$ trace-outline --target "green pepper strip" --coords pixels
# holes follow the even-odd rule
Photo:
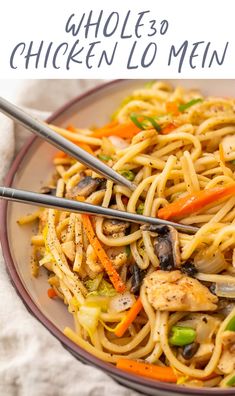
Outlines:
[[[197,98],[199,99],[193,99],[190,101],[184,104],[180,104],[178,107],[178,109],[181,113],[182,112],[194,105],[203,101],[201,98]]]
[[[182,346],[190,344],[195,341],[196,335],[196,331],[192,328],[189,327],[173,326],[171,330],[172,335],[171,336],[169,339],[169,343],[172,345],[177,346]]]
[[[233,376],[227,381],[226,386],[234,386],[235,384],[235,375]]]
[[[227,330],[231,331],[235,331],[235,316],[231,318],[227,325],[225,329],[225,331]]]

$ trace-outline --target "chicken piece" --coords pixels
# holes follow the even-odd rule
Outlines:
[[[104,234],[109,236],[110,235],[115,238],[120,236],[120,234],[124,234],[126,230],[130,225],[128,222],[126,222],[118,220],[105,220],[103,224],[103,230]]]
[[[235,136],[233,135],[228,135],[224,137],[221,144],[222,144],[223,152],[225,161],[233,161],[235,158]]]
[[[230,374],[235,368],[235,352],[231,352],[228,348],[224,349],[220,358],[219,363],[217,367],[225,374]]]
[[[195,343],[189,344],[183,347],[182,351],[178,350],[178,354],[177,357],[182,363],[186,364],[190,364],[190,362],[196,363],[201,366],[202,365],[206,364],[209,360],[213,352],[214,348],[214,343],[210,342],[212,343],[207,343],[201,344]]]
[[[156,310],[165,311],[209,311],[215,310],[217,308],[216,303],[218,302],[218,298],[209,291],[207,287],[203,286],[199,281],[183,274],[178,270],[170,272],[158,270],[150,274],[145,278],[144,282],[146,289],[148,299],[150,303]]]
[[[235,332],[227,330],[223,332],[221,336],[221,340],[225,348],[227,347],[230,351],[234,351],[235,353]]]
[[[230,374],[235,368],[235,332],[227,330],[223,332],[221,336],[221,340],[223,345],[223,351],[219,362],[218,367],[224,374]]]
[[[199,348],[198,349],[193,358],[193,361],[202,364],[204,364],[209,361],[214,349],[214,343],[206,343],[204,344],[200,344]]]
[[[115,268],[118,269],[122,266],[127,263],[128,256],[126,251],[125,247],[112,247],[108,249],[107,249],[106,253],[111,260]]]
[[[90,245],[88,245],[86,253],[86,263],[91,270],[92,271],[97,274],[103,271],[103,268],[92,246]]]

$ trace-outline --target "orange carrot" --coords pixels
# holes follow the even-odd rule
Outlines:
[[[136,126],[133,122],[122,123],[124,124],[113,123],[109,124],[101,128],[94,131],[92,136],[98,138],[106,137],[111,136],[118,136],[124,138],[131,138],[137,134],[141,129]]]
[[[117,326],[115,332],[114,332],[117,337],[122,337],[123,335],[130,325],[135,319],[143,307],[141,302],[140,297],[139,297],[132,306],[124,318]]]
[[[221,186],[189,194],[182,198],[174,202],[163,208],[158,211],[158,217],[166,220],[174,218],[179,217],[193,213],[201,209],[207,205],[217,201],[221,199],[235,194],[235,183],[224,186]]]
[[[178,115],[180,114],[178,107],[180,105],[176,102],[166,102],[166,112],[169,113],[170,113],[177,116]]]
[[[71,132],[77,133],[77,132],[76,128],[72,125],[70,125],[72,124],[68,125],[66,129]]]
[[[176,129],[176,126],[172,123],[169,124],[165,126],[165,127],[161,129],[161,134],[167,134],[171,132],[175,129]]]
[[[177,382],[177,377],[174,370],[170,367],[166,367],[158,366],[153,364],[145,363],[129,359],[121,358],[117,360],[117,368],[128,372],[134,374],[157,380],[164,382],[175,383]]]
[[[85,202],[85,197],[83,196],[78,196],[77,195],[76,200],[80,202]]]
[[[47,292],[49,298],[53,298],[58,296],[57,295],[54,289],[53,288],[49,288]]]
[[[117,292],[121,293],[125,291],[125,285],[113,265],[113,264],[107,255],[105,251],[101,245],[93,229],[92,224],[88,215],[84,214],[82,216],[82,220],[85,232],[90,243],[99,259],[107,273],[113,285]]]
[[[85,143],[81,142],[77,142],[70,140],[71,141],[78,146],[89,153],[93,155],[94,154],[93,151],[89,145]],[[59,151],[55,154],[54,159],[59,158],[64,158],[68,157],[68,155],[62,151]]]
[[[55,155],[54,154],[54,159],[59,159],[68,157],[68,155],[62,151],[57,151]]]
[[[92,149],[91,148],[87,143],[80,142],[78,143],[79,142],[75,143],[81,148],[89,153],[93,155],[94,154]]]

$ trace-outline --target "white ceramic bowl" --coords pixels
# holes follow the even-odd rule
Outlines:
[[[81,361],[94,365],[105,371],[120,382],[143,393],[151,395],[193,395],[197,394],[204,395],[234,395],[234,390],[204,389],[190,389],[147,379],[126,373],[117,369],[112,365],[96,358],[80,348],[63,335],[64,326],[73,326],[73,321],[64,304],[59,301],[51,301],[47,296],[48,283],[46,274],[36,279],[31,276],[30,265],[30,237],[32,233],[32,226],[21,227],[16,223],[18,218],[36,209],[28,205],[13,203],[2,202],[0,223],[1,227],[1,241],[8,271],[11,279],[19,295],[29,310],[56,337],[60,340],[67,349]],[[52,115],[48,121],[60,126],[66,126],[70,123],[84,127],[94,124],[102,125],[106,123],[121,101],[135,89],[143,86],[146,80],[120,80],[107,83],[76,98],[65,105]],[[52,172],[52,155],[57,150],[37,137],[31,139],[20,152],[9,172],[5,184],[17,188],[36,191],[49,179]],[[190,88],[198,88],[205,94],[214,95],[231,96],[235,95],[235,80],[169,80],[172,84],[181,85]]]

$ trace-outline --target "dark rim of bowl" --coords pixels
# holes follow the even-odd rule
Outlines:
[[[199,394],[208,395],[234,395],[234,390],[230,389],[223,390],[218,388],[217,389],[201,388],[188,388],[173,384],[156,381],[122,371],[114,366],[99,359],[78,346],[68,338],[42,313],[26,290],[18,274],[13,261],[7,236],[7,215],[8,201],[2,201],[0,208],[0,238],[7,271],[14,288],[26,307],[32,315],[40,321],[73,355],[84,362],[99,368],[110,375],[117,379],[119,378],[129,382],[131,388],[132,382],[142,387],[150,388],[154,390],[173,392],[190,395],[195,395]],[[108,82],[101,84],[96,87],[91,89],[69,101],[52,114],[46,121],[51,124],[56,118],[66,111],[73,105],[94,94],[100,93],[108,87],[112,87],[126,80],[113,80]],[[34,136],[29,139],[20,151],[14,161],[5,179],[5,186],[9,187],[13,184],[14,177],[24,157],[38,137]]]

